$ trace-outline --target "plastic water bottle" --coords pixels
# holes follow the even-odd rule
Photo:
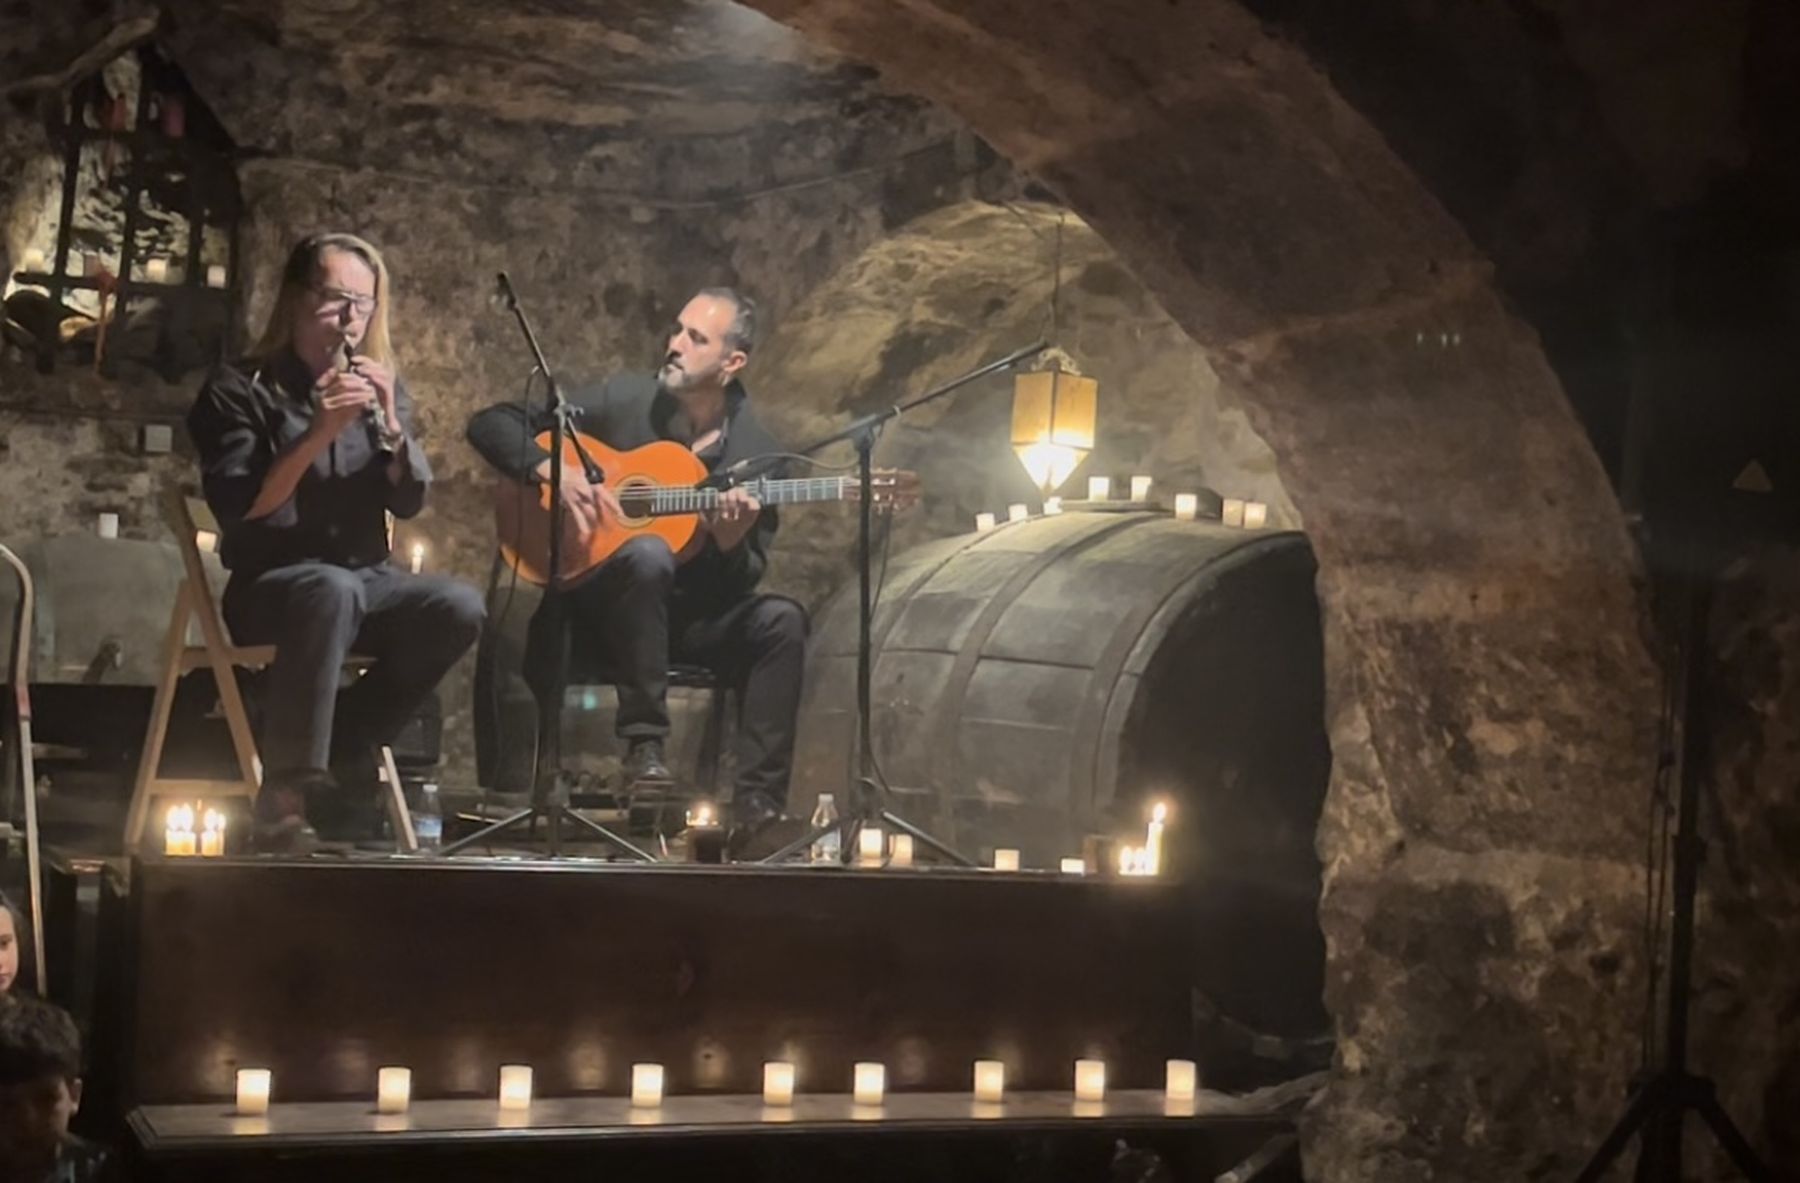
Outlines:
[[[427,782],[421,786],[419,806],[413,813],[413,825],[421,852],[435,852],[441,848],[443,822],[437,784]]]
[[[834,827],[816,839],[811,848],[810,859],[814,864],[836,863],[841,861],[841,847],[842,835],[833,795],[829,793],[821,793],[810,821],[812,828],[816,829],[826,826]]]

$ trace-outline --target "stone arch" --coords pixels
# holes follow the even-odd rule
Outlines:
[[[1108,241],[1244,398],[1316,545],[1326,635],[1333,784],[1319,843],[1328,869],[1322,919],[1333,957],[1326,991],[1341,1043],[1332,1085],[1308,1118],[1309,1173],[1334,1180],[1485,1176],[1573,1168],[1604,1127],[1634,1056],[1630,1027],[1643,970],[1632,932],[1639,900],[1640,798],[1652,768],[1653,667],[1639,634],[1633,551],[1604,473],[1533,336],[1497,295],[1489,265],[1425,187],[1305,58],[1229,0],[1138,7],[1044,3],[1026,12],[1005,0],[870,6],[849,0],[755,0],[753,5],[957,113],[1007,157],[1054,190]]]

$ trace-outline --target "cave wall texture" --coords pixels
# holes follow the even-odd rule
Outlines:
[[[1015,0],[759,0],[762,16],[724,3],[597,0],[553,6],[392,3],[173,3],[160,38],[244,147],[246,309],[260,316],[270,271],[296,233],[347,225],[381,242],[398,270],[395,311],[441,488],[419,529],[435,567],[486,577],[485,480],[459,438],[466,411],[518,388],[513,327],[487,300],[489,273],[507,266],[565,370],[645,359],[687,288],[739,280],[765,300],[774,333],[754,375],[795,436],[912,378],[940,378],[1007,345],[1042,313],[1038,202],[1017,218],[994,200],[1053,196],[1079,217],[1068,268],[1104,384],[1102,462],[1122,473],[1148,454],[1176,480],[1253,483],[1310,534],[1319,557],[1334,777],[1319,838],[1338,1062],[1305,1123],[1308,1177],[1336,1182],[1567,1176],[1607,1127],[1635,1065],[1645,977],[1642,865],[1658,691],[1640,564],[1618,498],[1635,341],[1680,329],[1680,307],[1644,280],[1645,258],[1667,260],[1669,228],[1754,216],[1777,253],[1795,239],[1762,193],[1795,191],[1793,125],[1770,116],[1795,87],[1792,15],[1774,0],[1462,6],[1274,0],[1019,5]],[[1796,947],[1793,561],[1768,551],[1734,571],[1715,617],[1722,673],[1719,816],[1733,849],[1709,868],[1698,1057],[1756,1143],[1791,1160],[1800,994]],[[0,533],[87,528],[96,508],[124,509],[127,533],[155,536],[142,495],[184,463],[131,455],[133,419],[179,414],[192,386],[40,376],[0,364]],[[971,512],[1023,498],[1018,475],[998,461],[967,477],[956,459],[1002,428],[996,397],[891,433],[883,458],[921,465],[944,491],[903,527],[911,539],[962,530]],[[3,0],[0,18],[33,31],[2,59],[39,68],[137,11]],[[819,529],[785,539],[777,583],[816,596],[846,545],[845,520],[822,513]],[[16,105],[0,111],[0,209],[43,137]]]

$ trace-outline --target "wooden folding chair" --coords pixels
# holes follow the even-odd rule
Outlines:
[[[127,853],[137,846],[156,796],[214,799],[239,795],[253,802],[261,784],[262,770],[245,704],[234,672],[238,668],[262,668],[274,661],[274,645],[240,646],[232,643],[219,611],[198,544],[198,533],[204,529],[219,538],[218,524],[203,502],[172,488],[164,491],[162,505],[165,520],[175,538],[184,568],[164,642],[161,669],[129,809],[124,839]],[[208,666],[213,674],[239,773],[234,780],[186,780],[160,777],[160,765],[178,681],[185,673]],[[202,644],[188,645],[191,623],[198,623]]]

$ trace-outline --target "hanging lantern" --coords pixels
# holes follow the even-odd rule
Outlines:
[[[1064,483],[1094,447],[1097,399],[1097,381],[1054,365],[1047,369],[1016,376],[1011,435],[1013,448],[1034,483],[1048,496]]]

